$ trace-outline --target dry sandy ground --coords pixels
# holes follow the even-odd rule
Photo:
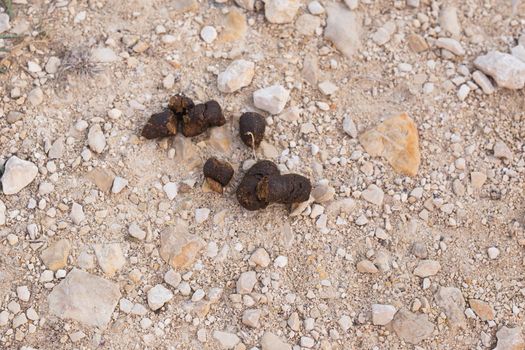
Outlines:
[[[521,6],[512,18],[510,0],[426,1],[387,1],[361,0],[353,11],[362,25],[359,35],[362,46],[349,59],[324,36],[327,12],[309,16],[308,3],[303,2],[291,23],[271,24],[265,16],[264,3],[257,1],[254,10],[243,9],[231,0],[195,3],[187,12],[177,11],[183,1],[147,0],[119,1],[16,0],[8,33],[17,32],[21,37],[3,40],[5,73],[0,75],[0,144],[2,163],[13,155],[36,164],[39,173],[29,185],[12,195],[0,195],[6,218],[0,232],[0,349],[9,349],[273,349],[494,349],[502,326],[516,331],[511,336],[500,332],[498,349],[524,349],[521,338],[525,309],[524,255],[525,235],[525,134],[524,91],[501,88],[487,95],[473,82],[474,59],[492,49],[507,53],[520,42],[525,45],[525,6]],[[238,137],[238,119],[243,111],[254,110],[253,91],[278,83],[291,91],[284,112],[273,115],[260,111],[268,119],[264,146],[254,155],[259,159],[269,158],[291,171],[302,174],[336,194],[309,206],[304,213],[293,217],[284,205],[272,205],[263,211],[249,212],[238,206],[234,191],[244,172],[242,163],[255,157]],[[368,156],[356,136],[343,132],[343,119],[349,115],[360,134],[389,117],[406,111],[417,125],[422,162],[415,177],[398,174],[384,158]],[[181,91],[200,103],[214,98],[221,104],[228,121],[223,128],[189,139],[146,140],[138,136],[149,116],[165,107],[170,96]],[[75,267],[112,282],[120,294],[103,309],[111,318],[94,326],[51,310],[47,297]],[[160,232],[185,220],[191,232],[202,239],[204,246],[192,263],[165,280],[164,275],[171,267],[160,257]],[[237,172],[222,196],[205,190],[201,165],[211,155],[227,159]],[[250,84],[232,94],[217,89],[217,74],[239,58],[255,62],[255,74]],[[439,36],[449,37],[439,13],[455,7],[461,31],[453,35],[466,51],[463,56],[441,51],[434,43]],[[42,260],[42,251],[63,238],[71,244],[66,260],[51,272]],[[148,305],[148,291],[159,283],[175,295],[155,312]],[[88,144],[88,129],[100,124],[106,144],[100,153]],[[256,283],[241,295],[237,285],[240,274],[256,270]],[[374,183],[385,195],[376,205],[364,199],[363,194]],[[429,48],[415,53],[408,44],[411,33],[425,38]],[[250,256],[261,246],[269,255],[269,266],[256,266]],[[381,46],[371,37],[388,22],[395,24]],[[219,37],[208,45],[199,34],[204,25],[217,29]],[[95,255],[96,243],[119,247],[105,259]],[[116,175],[129,181],[118,194],[109,190]],[[144,240],[130,238],[129,227],[133,222],[146,233]],[[266,331],[280,337],[282,345],[260,344]],[[339,88],[328,97],[317,87],[328,80]],[[168,183],[178,184],[178,193],[171,201],[162,187]],[[195,214],[198,208],[210,209],[209,217],[198,223]],[[74,294],[71,299],[91,300],[108,296]],[[80,205],[85,216],[80,220],[72,213],[73,203]],[[372,304],[391,305],[377,309],[384,322],[373,317]],[[242,321],[248,309],[260,322]],[[470,87],[469,95],[457,97],[463,83]],[[415,272],[426,262],[436,271]],[[510,337],[518,342],[517,347],[503,346]],[[473,180],[473,173],[487,179],[480,183]],[[496,152],[495,143],[504,148],[502,154]],[[331,3],[319,0],[325,9]]]

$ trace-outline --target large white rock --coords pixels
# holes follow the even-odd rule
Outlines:
[[[272,114],[279,114],[284,108],[289,98],[290,92],[281,85],[274,85],[269,87],[268,87],[255,91],[253,95],[254,103],[255,107],[259,108]]]
[[[150,289],[147,294],[147,298],[149,307],[154,311],[160,309],[162,306],[173,298],[173,293],[168,289],[161,284],[157,284],[157,285]]]
[[[390,305],[378,304],[372,304],[372,321],[374,325],[379,325],[383,326],[391,322],[397,310],[394,306]]]
[[[121,296],[119,289],[118,284],[74,268],[59,285],[58,284],[48,296],[49,312],[63,319],[71,319],[90,326],[105,328],[110,321],[112,313],[118,302]]]
[[[288,23],[292,22],[300,6],[300,0],[265,0],[265,16],[267,20],[271,23],[281,24]]]
[[[247,60],[240,59],[232,62],[226,69],[226,70],[218,75],[218,89],[222,92],[229,93],[234,92],[250,84],[253,78],[255,71],[255,63]]]
[[[520,89],[524,87],[525,83],[525,62],[523,62],[517,58],[509,54],[496,51],[490,51],[486,55],[478,56],[474,62],[474,65],[483,72],[493,78],[496,82],[498,86],[513,89]]]
[[[126,263],[126,259],[119,243],[109,243],[107,244],[97,244],[93,245],[93,246],[97,260],[101,268],[107,276],[112,276],[123,267]]]
[[[4,194],[9,195],[17,193],[32,182],[38,174],[38,169],[36,165],[29,161],[23,160],[13,155],[6,163],[4,171],[1,180]]]
[[[324,34],[327,39],[333,42],[336,48],[343,53],[346,57],[351,58],[360,47],[361,45],[360,39],[361,25],[360,21],[354,13],[337,4],[333,4],[327,7],[327,12],[328,16],[327,21],[327,25]]]

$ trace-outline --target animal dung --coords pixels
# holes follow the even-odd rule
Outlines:
[[[207,182],[211,189],[214,191],[223,194],[223,188],[228,185],[233,176],[234,172],[233,168],[229,162],[218,160],[215,156],[206,161],[203,168],[203,172]]]
[[[309,199],[310,194],[312,187],[308,178],[298,174],[286,174],[284,175],[273,175],[264,177],[258,184],[256,190],[258,198],[263,201],[271,203],[274,202],[284,204],[289,204],[303,202]]]
[[[281,175],[279,170],[273,162],[267,160],[263,160],[256,163],[248,170],[238,187],[236,194],[238,202],[246,209],[252,211],[266,208],[271,203],[291,204],[308,200],[312,188],[309,179],[301,175],[295,174],[291,174]]]
[[[152,139],[170,136],[176,135],[177,131],[177,119],[175,115],[171,110],[167,109],[165,111],[158,113],[152,115],[144,127],[143,127],[141,135],[147,139]]]
[[[177,94],[172,96],[169,100],[168,104],[168,108],[173,111],[178,118],[182,118],[183,115],[187,114],[189,110],[193,108],[195,105],[192,99],[189,98],[182,94]]]
[[[249,147],[255,148],[259,147],[260,144],[263,139],[266,126],[265,120],[263,116],[257,113],[253,112],[245,112],[240,118],[239,123],[239,127],[240,137],[244,144],[245,144]]]
[[[187,114],[183,115],[182,120],[182,132],[184,136],[189,137],[196,136],[206,131],[210,127],[216,127],[224,125],[226,122],[220,106],[217,101],[212,100],[202,104],[196,104],[193,108],[189,109]]]

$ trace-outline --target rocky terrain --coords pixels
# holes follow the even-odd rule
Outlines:
[[[129,0],[3,0],[0,4],[0,165],[0,349],[249,349],[253,350],[442,349],[525,350],[525,91],[525,5],[512,0],[347,0],[340,2],[317,0]],[[308,178],[313,186],[309,200],[289,206],[277,203],[254,212],[238,204],[236,189],[251,166],[263,158],[274,161],[280,174],[296,173]],[[172,136],[149,140],[142,131],[152,114],[162,112],[174,94],[183,93],[199,104],[214,99],[221,105],[227,124],[211,126],[198,136]],[[203,175],[203,164],[212,156],[232,164],[233,179],[218,191]],[[265,131],[250,141],[239,136],[239,118],[246,111],[264,115]]]

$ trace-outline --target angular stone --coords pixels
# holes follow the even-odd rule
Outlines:
[[[343,121],[343,131],[351,137],[353,138],[357,138],[358,134],[358,131],[356,126],[353,120],[350,116],[346,116]]]
[[[242,272],[236,284],[237,293],[242,294],[247,294],[251,293],[257,281],[256,273],[257,272],[253,271]]]
[[[37,87],[35,88],[29,92],[27,99],[32,106],[37,106],[41,104],[43,102],[44,98],[44,94],[41,88],[39,87]]]
[[[428,44],[425,39],[421,36],[417,34],[410,34],[407,38],[408,45],[411,50],[417,53],[420,53],[424,51],[428,50]]]
[[[70,245],[69,241],[65,239],[62,239],[50,245],[44,250],[43,250],[40,256],[45,266],[49,269],[55,271],[66,267],[69,254],[70,250]]]
[[[48,152],[48,158],[51,159],[58,159],[62,158],[64,150],[65,145],[64,144],[65,140],[64,137],[57,138],[54,142]]]
[[[361,46],[360,38],[361,26],[360,21],[354,13],[337,4],[332,4],[327,7],[327,23],[324,34],[327,39],[333,42],[336,48],[344,54],[347,58],[351,58]]]
[[[74,224],[76,225],[80,225],[85,219],[85,215],[83,209],[81,205],[77,203],[73,203],[72,208],[70,213],[70,217]]]
[[[523,62],[517,58],[509,54],[496,51],[491,51],[484,55],[477,57],[474,62],[475,67],[479,69],[484,73],[492,77],[496,82],[498,86],[513,89],[522,89],[525,85],[525,62]]]
[[[126,264],[126,260],[123,252],[121,247],[119,243],[110,243],[108,244],[96,244],[93,246],[97,260],[101,268],[107,276],[112,276]]]
[[[87,179],[98,187],[101,191],[105,192],[109,192],[112,186],[115,176],[108,170],[101,168],[96,168],[89,172],[86,176]]]
[[[259,327],[259,322],[261,314],[261,311],[257,309],[248,309],[244,311],[242,318],[242,323],[248,327],[257,328]]]
[[[150,308],[154,311],[160,309],[166,303],[171,300],[174,296],[172,292],[161,284],[157,284],[157,285],[148,290],[147,297],[148,304]]]
[[[58,284],[48,296],[49,309],[51,313],[63,319],[71,319],[90,326],[105,328],[111,319],[111,316],[121,296],[118,285],[115,283],[74,268],[59,285]]]
[[[498,340],[497,345],[493,350],[525,350],[525,344],[520,327],[510,328],[504,326],[499,330],[497,331],[496,336]]]
[[[380,272],[379,271],[377,268],[371,261],[367,260],[363,260],[359,262],[358,263],[356,267],[358,272],[362,273],[366,273],[373,274]]]
[[[491,305],[481,300],[477,299],[470,299],[469,302],[470,307],[471,307],[479,318],[483,321],[493,320],[495,317],[495,312]]]
[[[128,184],[128,180],[118,176],[116,176],[113,181],[113,182],[111,190],[112,193],[117,194],[121,192]]]
[[[221,92],[230,93],[234,92],[250,84],[253,78],[255,71],[255,63],[250,61],[240,59],[232,62],[226,69],[226,70],[218,75],[218,88]]]
[[[422,278],[429,277],[437,274],[439,271],[441,267],[439,262],[434,260],[421,260],[418,265],[414,271],[414,275],[418,276]]]
[[[452,287],[440,287],[438,291],[435,296],[436,302],[441,308],[447,317],[448,322],[452,328],[466,328],[465,305],[465,301],[461,292],[458,288]]]
[[[184,269],[192,265],[201,250],[205,247],[205,242],[198,236],[190,234],[188,231],[187,224],[180,220],[175,224],[177,225],[165,228],[161,233],[161,241],[160,254],[163,260],[170,264],[173,269],[177,270]]]
[[[315,186],[311,193],[312,197],[313,197],[315,202],[319,203],[323,203],[331,201],[334,198],[335,194],[335,188],[334,188],[327,183],[323,182],[322,182]]]
[[[261,340],[261,346],[262,350],[291,350],[292,348],[291,346],[279,338],[279,337],[274,334],[269,332],[265,332],[262,337]]]
[[[299,0],[264,0],[265,6],[265,16],[267,20],[271,23],[279,24],[290,23],[292,22],[301,4]]]
[[[366,190],[362,192],[362,197],[368,202],[378,206],[381,206],[384,198],[384,194],[383,190],[374,184],[371,184]]]
[[[478,70],[476,70],[472,75],[473,80],[475,81],[477,85],[481,88],[484,93],[488,95],[494,93],[495,89],[492,83],[488,77],[485,74]]]
[[[494,155],[496,158],[505,159],[511,160],[513,158],[513,154],[509,147],[502,141],[498,141],[494,144],[493,149]]]
[[[213,337],[219,344],[222,349],[233,349],[236,345],[240,343],[240,338],[236,335],[232,333],[221,331],[214,331],[213,333]]]
[[[372,304],[372,323],[375,325],[379,325],[383,326],[391,322],[397,310],[394,306],[390,305],[376,304]]]
[[[34,163],[21,159],[16,156],[11,156],[5,165],[4,172],[1,179],[3,192],[6,195],[10,195],[18,193],[25,187],[29,185],[36,177],[38,173],[38,168]]]
[[[395,27],[397,27],[394,21],[390,21],[386,23],[382,26],[383,27],[378,28],[376,32],[372,35],[372,39],[377,45],[381,46],[387,43],[395,32],[397,28]]]
[[[382,156],[389,162],[396,172],[406,175],[413,176],[417,174],[420,163],[420,155],[418,134],[416,125],[412,119],[405,113],[398,116],[390,118],[386,120],[372,129],[360,135],[359,140],[366,152],[372,156]]]
[[[256,265],[264,268],[269,266],[270,262],[270,257],[267,251],[263,248],[259,248],[253,252],[248,261]]]
[[[405,309],[400,309],[396,314],[392,322],[392,326],[397,335],[403,340],[411,344],[417,344],[424,340],[429,338],[432,334],[434,329],[434,324],[428,320],[428,316],[424,314],[415,314]]]
[[[281,85],[275,85],[258,90],[253,93],[253,98],[255,107],[259,108],[272,114],[279,114],[284,108],[289,98],[290,92]]]

